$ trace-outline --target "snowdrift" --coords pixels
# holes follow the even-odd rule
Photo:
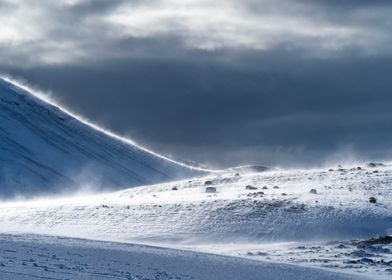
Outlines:
[[[28,201],[7,203],[0,205],[0,228],[17,231],[73,236],[77,237],[103,239],[139,243],[173,243],[179,244],[206,243],[249,243],[268,242],[346,240],[388,235],[392,233],[392,165],[380,168],[366,168],[350,171],[297,170],[289,171],[270,171],[259,173],[237,175],[231,172],[192,179],[140,187],[107,194],[41,201]],[[216,187],[216,193],[206,193],[206,187]],[[369,197],[377,197],[377,203],[369,203]],[[317,190],[316,194],[310,192],[311,188]],[[246,189],[246,185],[257,189]]]

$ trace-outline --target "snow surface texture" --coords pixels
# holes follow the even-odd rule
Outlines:
[[[345,272],[359,272],[369,276],[392,277],[392,252],[389,246],[370,247],[361,249],[349,242],[353,239],[362,239],[391,234],[392,224],[392,165],[374,167],[362,165],[360,169],[356,167],[331,171],[317,170],[269,171],[261,173],[236,174],[232,172],[216,174],[206,177],[128,189],[114,193],[58,199],[12,202],[0,204],[0,229],[5,232],[21,232],[57,235],[123,242],[140,243],[236,256],[260,260],[269,260],[341,270]],[[216,193],[206,193],[206,187],[216,187]],[[376,203],[369,203],[369,197],[376,197]]]
[[[193,280],[281,280],[294,279],[299,280],[303,279],[334,280],[354,280],[366,279],[356,275],[348,275],[308,268],[279,264],[258,262],[244,259],[197,253],[135,245],[98,242],[83,240],[48,237],[0,235],[0,278],[16,280],[47,279],[68,279],[79,280],[92,279],[96,280],[107,279],[150,280],[174,279]]]
[[[129,187],[167,181],[177,178],[184,178],[203,173],[201,171],[162,157],[107,133],[74,117],[56,106],[44,101],[21,87],[0,78],[0,198],[9,197],[19,195],[28,196],[64,192],[81,188],[105,189],[118,189],[125,186]]]

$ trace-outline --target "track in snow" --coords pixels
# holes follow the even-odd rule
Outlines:
[[[105,279],[156,280],[167,280],[171,279],[182,280],[283,280],[291,279],[346,280],[354,280],[367,279],[360,276],[347,275],[335,272],[274,263],[266,263],[236,258],[136,245],[100,242],[84,240],[58,238],[43,236],[22,236],[0,235],[0,278],[16,280],[35,279],[88,279],[101,280]]]

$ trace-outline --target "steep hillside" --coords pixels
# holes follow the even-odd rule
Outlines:
[[[122,187],[136,186],[167,181],[172,179],[189,177],[203,172],[152,153],[117,137],[111,135],[86,123],[63,111],[59,108],[42,100],[26,90],[4,79],[0,79],[0,197],[10,197],[18,195],[27,196],[61,192],[81,188],[118,189]]]

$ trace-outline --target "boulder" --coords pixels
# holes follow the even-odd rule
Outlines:
[[[244,188],[247,190],[256,190],[259,188],[249,185],[248,185]]]
[[[308,192],[312,194],[317,194],[317,190],[316,189],[312,189]]]
[[[216,193],[217,191],[215,187],[207,187],[206,189],[206,193]]]
[[[370,162],[369,164],[368,162],[368,167],[371,167],[372,168],[386,166],[382,163],[380,163]]]
[[[207,182],[206,180],[204,184],[205,186],[209,185],[213,185],[213,182],[209,180]]]
[[[392,244],[392,236],[380,236],[382,237],[371,238],[366,240],[358,241],[354,241],[352,244],[360,248],[366,248],[367,246],[378,245],[380,244],[385,245]]]
[[[253,192],[255,193],[250,193],[246,196],[255,198],[262,197],[263,197],[264,193],[262,192]]]

